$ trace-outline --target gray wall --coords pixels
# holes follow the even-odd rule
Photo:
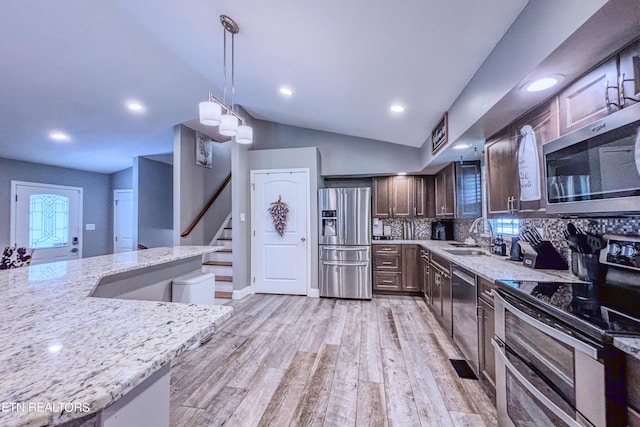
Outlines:
[[[111,190],[122,189],[133,189],[133,168],[131,167],[126,169],[115,172],[110,175]]]
[[[0,158],[0,247],[9,244],[10,236],[10,196],[12,180],[79,187],[83,188],[83,257],[89,257],[111,253],[112,249],[111,235],[112,231],[112,213],[111,209],[112,197],[110,190],[110,176],[106,174],[95,173],[33,163]],[[96,229],[91,231],[84,230],[86,223],[95,224]]]
[[[251,196],[249,190],[250,170],[275,169],[309,168],[310,177],[310,226],[309,247],[311,251],[311,288],[318,288],[318,280],[317,199],[319,161],[318,150],[314,147],[266,150],[248,150],[244,147],[240,147],[236,145],[233,150],[234,156],[234,185],[234,210],[233,225],[234,241],[234,289],[241,289],[250,285],[251,260],[250,239],[251,219]],[[244,213],[246,221],[242,222],[238,219],[240,213]],[[236,176],[241,175],[240,179],[236,183]]]
[[[173,246],[173,167],[168,164],[137,156],[134,160],[133,173],[133,198],[134,224],[137,222],[137,242],[148,247]]]
[[[192,129],[180,125],[174,128],[174,169],[173,173],[174,191],[174,224],[173,241],[175,245],[208,245],[224,221],[231,212],[231,185],[227,187],[189,236],[182,238],[179,236],[193,220],[231,171],[231,147],[234,142],[219,143],[213,142],[213,167],[209,169],[195,164],[195,152],[196,148],[195,133]]]
[[[254,120],[254,133],[257,138],[250,150],[308,147],[317,147],[320,154],[320,174],[324,176],[393,174],[401,171],[410,172],[417,172],[423,169],[422,157],[419,148],[404,146],[368,139],[286,125],[258,120]]]

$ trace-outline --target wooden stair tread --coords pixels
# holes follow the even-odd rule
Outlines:
[[[233,240],[232,239],[231,237],[220,237],[216,240],[229,241]]]
[[[216,275],[215,278],[216,281],[223,282],[231,282],[233,281],[233,277],[231,276],[220,275]]]
[[[212,266],[227,266],[231,267],[232,266],[232,262],[228,261],[207,261],[202,263],[203,265]]]
[[[227,253],[231,253],[232,251],[232,249],[226,248],[224,249],[222,249],[215,252]]]
[[[218,291],[216,291],[215,294],[215,298],[226,299],[232,299],[232,292]]]

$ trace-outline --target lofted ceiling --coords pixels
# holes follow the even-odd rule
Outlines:
[[[222,28],[217,17],[225,13],[237,21],[241,31],[236,37],[236,102],[255,118],[420,148],[441,116],[452,104],[528,2],[524,0],[407,0],[403,1],[365,0],[338,1],[280,0],[275,2],[218,0],[68,0],[57,2],[34,0],[2,0],[0,14],[0,157],[4,157],[106,173],[129,167],[134,156],[172,152],[172,126],[195,119],[198,104],[210,92],[222,96]],[[52,142],[46,134],[53,129],[65,130],[71,137],[67,142]],[[132,114],[124,106],[132,98],[145,104],[144,113]],[[291,98],[283,98],[277,90],[284,84],[295,91]],[[391,114],[389,106],[396,102],[407,108],[403,114]]]

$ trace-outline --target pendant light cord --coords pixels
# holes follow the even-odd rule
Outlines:
[[[231,73],[232,71],[231,80],[231,108],[233,111],[234,107],[234,96],[235,92],[234,75],[235,75],[234,68],[234,50],[235,52],[234,44],[235,34],[231,33]]]
[[[227,57],[226,52],[226,33],[227,31],[223,25],[223,74],[224,78],[223,97],[223,103],[226,104],[227,77],[226,58]]]

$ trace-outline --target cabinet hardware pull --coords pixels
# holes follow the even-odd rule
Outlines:
[[[382,262],[382,265],[390,265],[393,263],[391,262]]]
[[[383,283],[393,283],[393,281],[391,280],[382,280]]]
[[[609,84],[609,80],[605,80],[605,104],[608,111],[611,112],[612,108],[612,106],[614,106],[619,109],[622,107],[619,103],[613,102],[610,101],[609,93],[609,89],[616,89],[618,93],[619,89],[617,86],[610,86]]]
[[[636,102],[640,102],[640,99],[625,96],[624,87],[624,83],[627,82],[633,82],[636,80],[632,79],[625,79],[625,73],[622,73],[619,77],[619,86],[618,84],[619,92],[619,102],[621,107],[624,107],[625,101],[628,100]]]
[[[417,216],[417,209],[418,208],[414,207],[414,217]]]

